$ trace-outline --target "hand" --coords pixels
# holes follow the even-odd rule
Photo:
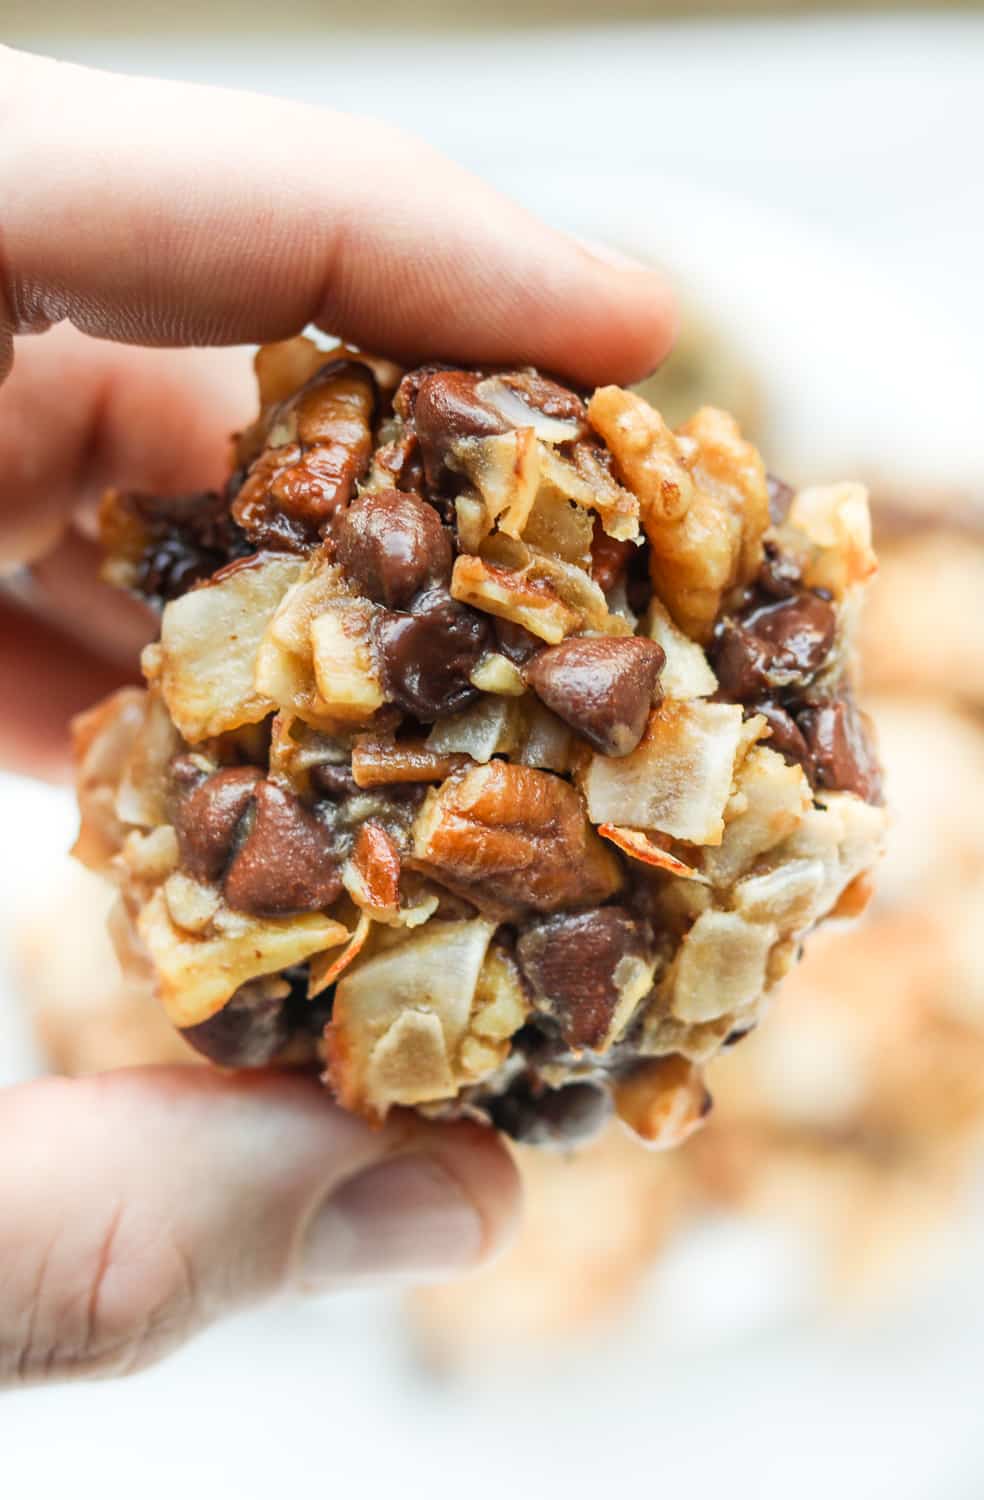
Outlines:
[[[95,543],[85,532],[86,509],[108,483],[153,491],[197,490],[221,481],[228,433],[250,419],[250,370],[241,352],[201,347],[285,338],[311,322],[395,358],[534,363],[584,383],[638,378],[662,359],[673,336],[670,298],[655,273],[609,262],[543,225],[419,143],[375,122],[235,93],[102,75],[0,48],[0,379],[0,565],[30,565],[34,613],[0,601],[1,749],[27,766],[54,769],[68,712],[94,699],[131,667],[148,625],[139,608],[103,592],[95,577]],[[84,1080],[44,1080],[0,1094],[0,1381],[128,1371],[146,1365],[211,1320],[290,1284],[323,1289],[365,1277],[442,1275],[474,1265],[500,1243],[514,1217],[519,1189],[512,1161],[492,1133],[470,1126],[438,1127],[404,1116],[377,1133],[335,1109],[313,1081],[287,1076],[228,1077],[195,1068],[138,1070]]]

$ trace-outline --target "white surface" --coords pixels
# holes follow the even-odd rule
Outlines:
[[[712,300],[735,313],[741,337],[780,374],[780,419],[790,444],[806,455],[815,436],[841,457],[887,466],[929,455],[963,473],[984,460],[978,440],[984,303],[979,268],[984,215],[978,161],[984,116],[984,22],[964,19],[690,27],[584,37],[372,44],[341,41],[317,57],[284,43],[254,51],[64,47],[62,51],[155,71],[243,82],[387,114],[408,123],[558,216],[684,260]],[[819,1328],[803,1317],[802,1263],[785,1243],[719,1226],[694,1240],[663,1269],[633,1327],[545,1366],[491,1371],[461,1387],[430,1382],[410,1363],[392,1304],[373,1300],[270,1309],[212,1333],[179,1357],[127,1385],[24,1393],[0,1405],[0,1489],[4,1495],[98,1494],[105,1500],[171,1498],[179,1486],[215,1499],[260,1500],[273,1490],[373,1496],[592,1496],[607,1491],[762,1499],[963,1500],[984,1490],[984,1437],[978,1415],[984,1341],[979,1242],[968,1237],[961,1264],[887,1324]],[[46,859],[71,836],[66,800],[0,780],[0,923],[43,881]],[[0,996],[0,1076],[28,1070],[32,1054],[12,1006]]]

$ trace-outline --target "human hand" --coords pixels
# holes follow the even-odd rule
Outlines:
[[[0,380],[0,567],[30,567],[31,614],[0,596],[0,749],[8,761],[47,771],[58,766],[66,716],[114,685],[148,632],[142,610],[99,586],[85,517],[104,486],[176,493],[220,483],[228,433],[250,417],[249,361],[221,345],[286,338],[311,322],[398,359],[452,358],[475,363],[531,362],[583,383],[637,379],[662,359],[673,336],[670,298],[655,273],[609,262],[543,225],[422,145],[381,124],[252,96],[103,75],[0,48]],[[378,1132],[333,1108],[313,1082],[290,1076],[227,1077],[192,1068],[129,1071],[80,1081],[44,1080],[0,1094],[0,1382],[139,1369],[215,1318],[290,1285],[324,1288],[367,1277],[445,1275],[475,1264],[500,1243],[517,1211],[516,1169],[493,1133],[469,1125],[435,1126],[405,1116]]]

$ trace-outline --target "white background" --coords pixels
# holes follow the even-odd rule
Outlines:
[[[507,38],[343,40],[300,46],[283,37],[261,47],[59,44],[59,52],[93,62],[253,86],[384,114],[414,128],[557,218],[683,266],[757,362],[768,361],[781,443],[794,462],[978,483],[984,468],[981,142],[984,137],[984,20],[965,18],[698,25]],[[971,1219],[945,1275],[929,1265],[909,1304],[861,1324],[816,1311],[807,1294],[808,1262],[779,1236],[709,1225],[658,1272],[633,1325],[548,1360],[497,1364],[458,1383],[427,1376],[415,1363],[392,1302],[368,1299],[268,1309],[211,1334],[164,1366],[125,1385],[29,1392],[0,1402],[0,1494],[27,1498],[79,1491],[115,1500],[189,1493],[256,1500],[276,1489],[363,1496],[597,1495],[604,1490],[757,1500],[843,1496],[856,1500],[970,1500],[984,1492],[984,1431],[978,1415],[984,1362],[984,1298],[977,1269],[984,1240]],[[37,899],[55,854],[71,837],[72,811],[58,795],[0,779],[0,944],[22,901]],[[12,994],[0,994],[0,1080],[30,1071],[31,1050]]]

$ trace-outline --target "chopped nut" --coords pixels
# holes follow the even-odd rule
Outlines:
[[[353,359],[330,359],[300,388],[265,417],[265,447],[255,460],[231,508],[234,519],[259,545],[302,548],[313,543],[338,509],[348,502],[357,480],[367,469],[372,446],[371,421],[375,403],[375,382],[370,368]]]
[[[447,879],[467,894],[480,885],[509,908],[548,911],[565,906],[595,904],[613,894],[623,882],[617,860],[591,829],[576,791],[568,784],[545,772],[501,761],[492,761],[448,782],[429,794],[415,825],[414,856],[439,879]]]
[[[644,830],[654,830],[694,844],[720,844],[724,829],[724,813],[731,791],[733,770],[742,730],[742,711],[738,705],[667,701],[651,713],[645,736],[635,752],[619,760],[594,755],[582,780],[592,823],[617,823]]]
[[[320,705],[326,715],[341,722],[357,725],[366,723],[386,699],[375,667],[369,636],[374,617],[369,606],[354,602],[337,604],[317,617],[311,627],[314,670]]]
[[[696,641],[707,642],[726,593],[737,584],[750,581],[762,560],[761,538],[769,523],[768,498],[764,469],[756,451],[741,439],[736,425],[728,415],[705,407],[675,436],[659,416],[642,398],[613,386],[597,390],[589,405],[589,420],[605,440],[625,481],[639,498],[644,529],[651,545],[650,568],[654,589],[678,625]]]
[[[352,852],[343,872],[344,885],[354,902],[376,920],[384,921],[391,920],[399,911],[401,863],[398,849],[387,832],[377,824],[367,821],[359,827]]]
[[[492,652],[483,657],[471,674],[470,680],[473,686],[483,692],[511,696],[521,696],[527,691],[521,672],[507,657],[499,653]]]
[[[440,754],[431,749],[425,741],[418,739],[397,741],[366,738],[357,741],[352,756],[352,775],[358,787],[367,788],[403,783],[440,782],[470,764],[470,758],[460,754]]]
[[[148,693],[136,688],[123,688],[71,721],[77,792],[81,815],[81,830],[72,851],[75,857],[94,870],[103,870],[122,845],[126,833],[117,808],[117,792],[127,764],[135,748],[148,708]]]
[[[214,1014],[244,982],[259,975],[275,973],[345,940],[349,934],[343,926],[322,915],[309,914],[275,921],[240,917],[233,930],[205,938],[181,932],[171,920],[163,890],[157,891],[140,913],[137,928],[154,964],[161,1000],[175,1026],[194,1026]]]
[[[641,1062],[617,1080],[615,1087],[615,1108],[619,1118],[647,1144],[655,1149],[667,1149],[680,1145],[703,1125],[711,1106],[711,1097],[704,1084],[700,1068],[680,1055],[671,1055]]]

